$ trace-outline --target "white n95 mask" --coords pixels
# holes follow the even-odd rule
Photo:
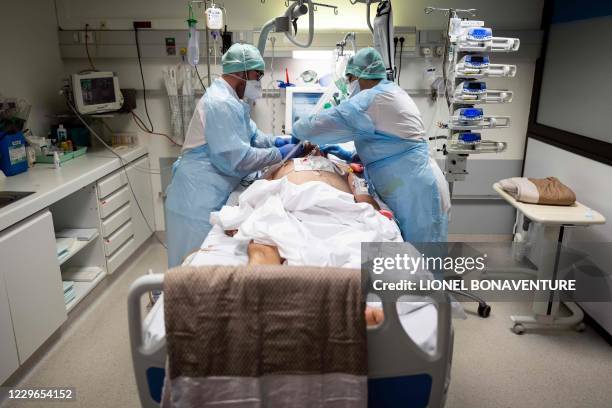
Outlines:
[[[251,100],[256,100],[262,97],[262,93],[263,93],[262,89],[261,82],[257,80],[246,80],[246,85],[244,95],[247,98]]]
[[[357,80],[355,80],[349,84],[349,98],[354,96],[358,93],[360,92],[360,88],[359,81]]]

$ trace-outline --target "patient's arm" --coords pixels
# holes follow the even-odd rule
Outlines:
[[[277,247],[253,242],[250,242],[248,248],[248,265],[281,265],[284,260],[280,255]],[[367,326],[375,326],[381,324],[384,319],[383,309],[366,306],[365,313],[365,317]]]
[[[281,265],[284,260],[280,255],[277,247],[253,242],[250,242],[247,249],[248,257],[248,265]]]

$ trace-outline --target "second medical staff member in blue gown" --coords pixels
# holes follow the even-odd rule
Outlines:
[[[351,141],[355,142],[356,153],[346,151],[336,145],[324,146],[322,150],[346,160],[353,160],[358,156],[365,166],[367,176],[376,193],[390,207],[399,223],[404,240],[412,242],[441,242],[447,239],[450,198],[448,186],[438,165],[430,156],[422,119],[419,110],[408,94],[394,83],[386,79],[385,65],[379,53],[374,48],[365,48],[356,53],[349,61],[345,72],[351,92],[350,98],[335,107],[296,122],[293,126],[293,137],[318,144],[341,143]]]
[[[187,132],[181,155],[173,166],[173,178],[167,189],[165,208],[166,231],[169,267],[179,266],[187,255],[200,247],[211,228],[209,217],[211,212],[219,210],[244,177],[265,167],[279,162],[295,145],[290,144],[290,138],[273,137],[264,135],[250,118],[250,106],[241,99],[255,100],[262,96],[260,80],[264,72],[265,64],[257,48],[249,44],[234,44],[222,57],[223,76],[215,80],[197,104]]]

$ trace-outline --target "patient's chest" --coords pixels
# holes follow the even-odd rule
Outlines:
[[[318,181],[323,182],[337,189],[347,193],[352,194],[348,184],[346,174],[341,175],[333,163],[327,159],[320,156],[308,157],[287,161],[283,166],[276,170],[272,175],[270,179],[279,179],[285,176],[291,182],[295,184],[302,184],[312,181]]]

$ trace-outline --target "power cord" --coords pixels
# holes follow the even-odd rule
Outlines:
[[[402,68],[402,60],[403,48],[405,40],[405,39],[403,36],[399,38],[400,45],[399,64],[398,81],[398,85],[400,85],[400,80]]]
[[[163,136],[176,146],[182,146],[182,145],[173,140],[170,136],[164,133],[156,132],[151,131],[147,129],[145,124],[143,120],[133,111],[130,112],[134,121],[139,128],[144,132],[153,135]]]
[[[199,73],[197,65],[194,65],[195,71],[199,80],[200,83],[203,89],[203,93],[206,93],[207,90],[205,86]]]
[[[397,49],[398,41],[399,41],[398,37],[394,37],[393,39],[394,47],[394,63],[397,58]],[[394,72],[396,79],[398,75],[398,72]]]
[[[88,32],[89,24],[85,24],[85,39],[84,44],[85,42],[85,48],[88,60],[92,71],[97,71],[97,70],[90,55],[88,44]]]
[[[137,56],[140,72],[143,89],[143,95],[145,112],[150,126],[150,128],[146,128],[151,132],[154,132],[154,127],[151,119],[149,113],[147,103],[146,88],[142,64],[140,47],[139,42],[138,31],[138,27],[134,23],[134,30],[135,40],[137,52]]]
[[[140,213],[142,216],[149,230],[155,238],[163,247],[167,249],[166,244],[160,240],[155,231],[151,226],[148,221],[137,198],[130,179],[126,169],[126,167],[129,163],[124,160],[122,156],[113,150],[97,133],[94,129],[89,126],[89,125],[79,113],[67,96],[65,92],[63,92],[66,97],[66,102],[75,115],[96,139],[108,150],[118,158],[121,164],[121,169],[124,171],[128,185],[131,191]]]

